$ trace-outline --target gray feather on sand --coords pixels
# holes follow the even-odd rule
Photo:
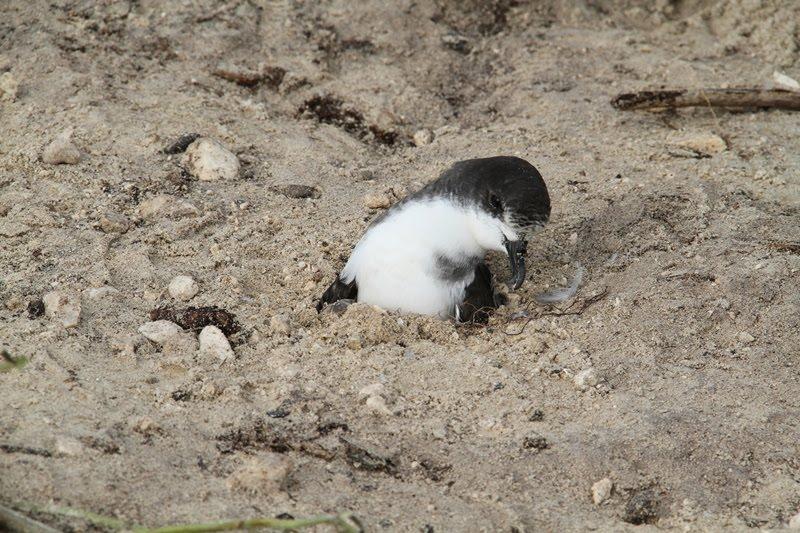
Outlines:
[[[550,304],[562,302],[572,298],[577,292],[582,281],[585,270],[580,262],[576,262],[576,272],[574,278],[568,287],[561,288],[541,293],[535,296],[535,300],[539,303],[544,304]]]

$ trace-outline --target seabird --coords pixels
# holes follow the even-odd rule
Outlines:
[[[354,249],[348,261],[318,302],[318,312],[327,304],[346,299],[372,304],[387,310],[430,315],[467,322],[482,322],[488,318],[488,312],[505,303],[505,297],[493,289],[491,273],[485,261],[488,250],[508,254],[511,272],[509,287],[518,290],[525,278],[526,234],[546,224],[550,214],[550,201],[546,185],[535,167],[523,159],[507,156],[458,161],[431,183],[400,201],[372,222]]]

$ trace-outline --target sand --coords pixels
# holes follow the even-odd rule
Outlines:
[[[514,2],[230,2],[4,1],[0,10],[0,258],[0,346],[30,361],[23,369],[0,374],[0,504],[66,505],[150,526],[241,517],[353,512],[369,531],[624,531],[639,523],[675,530],[778,528],[800,511],[800,139],[797,113],[773,111],[620,112],[608,104],[618,92],[665,86],[690,88],[769,84],[775,69],[798,80],[798,12],[790,3],[753,0]],[[485,328],[388,313],[361,304],[318,315],[313,306],[371,219],[459,159],[502,154],[524,157],[542,172],[554,203],[551,223],[528,244],[528,279]],[[234,359],[197,346],[201,324],[155,343],[138,333],[154,308],[215,306],[234,315],[238,327],[226,331]],[[206,137],[237,156],[239,173],[201,181],[186,171],[182,144],[164,152],[185,134]],[[570,285],[578,263],[586,270],[576,296],[560,305],[537,304],[535,295]],[[41,514],[36,517],[58,528],[86,529],[86,522]],[[504,257],[489,258],[499,284],[510,275]],[[168,286],[179,274],[195,281],[172,298]],[[62,143],[61,165],[42,155],[55,140]],[[688,148],[711,145],[708,155]]]

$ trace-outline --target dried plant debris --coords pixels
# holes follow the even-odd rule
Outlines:
[[[273,89],[279,87],[286,74],[286,70],[280,67],[268,66],[257,70],[253,70],[231,67],[219,67],[212,72],[216,76],[244,87],[256,87],[263,84]]]
[[[163,149],[163,153],[171,155],[177,154],[185,152],[189,145],[202,136],[198,133],[188,133],[183,135],[182,135],[172,143]]]
[[[17,453],[31,455],[35,455],[45,457],[51,457],[52,453],[48,450],[40,448],[33,447],[20,445],[4,444],[0,444],[0,451],[7,453]]]
[[[179,309],[169,306],[155,308],[149,312],[150,321],[167,320],[177,324],[186,330],[198,331],[209,325],[217,326],[226,336],[230,336],[240,331],[241,327],[236,320],[235,315],[225,310],[215,306],[203,307],[190,307],[183,309]]]
[[[233,429],[216,437],[217,442],[216,447],[221,453],[226,454],[241,451],[250,452],[258,450],[268,450],[278,453],[286,453],[294,448],[281,428],[266,424],[261,419],[247,425]]]
[[[287,185],[281,185],[271,186],[269,189],[274,192],[278,193],[290,198],[304,199],[309,198],[316,199],[321,197],[321,191],[317,188],[312,186],[297,184],[289,184]]]
[[[656,491],[648,488],[635,491],[631,496],[628,501],[622,518],[625,522],[636,525],[645,524],[653,524],[658,520],[660,509],[659,497]]]
[[[30,319],[34,319],[43,316],[45,311],[45,308],[43,300],[40,297],[29,302],[27,306],[27,314]]]
[[[399,142],[401,138],[398,132],[385,130],[373,125],[367,125],[363,114],[345,103],[341,100],[330,95],[317,95],[305,101],[298,111],[298,116],[313,118],[319,122],[336,126],[364,141],[371,141],[381,145],[392,146]]]
[[[371,446],[354,441],[350,439],[340,438],[341,442],[345,445],[345,456],[347,460],[353,467],[364,470],[376,472],[383,472],[393,476],[397,473],[398,465],[396,460],[387,453],[378,450]]]

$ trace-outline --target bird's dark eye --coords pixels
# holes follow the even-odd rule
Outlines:
[[[490,205],[494,210],[499,212],[503,210],[502,202],[501,201],[496,195],[492,194],[491,196],[490,194],[489,201]]]

